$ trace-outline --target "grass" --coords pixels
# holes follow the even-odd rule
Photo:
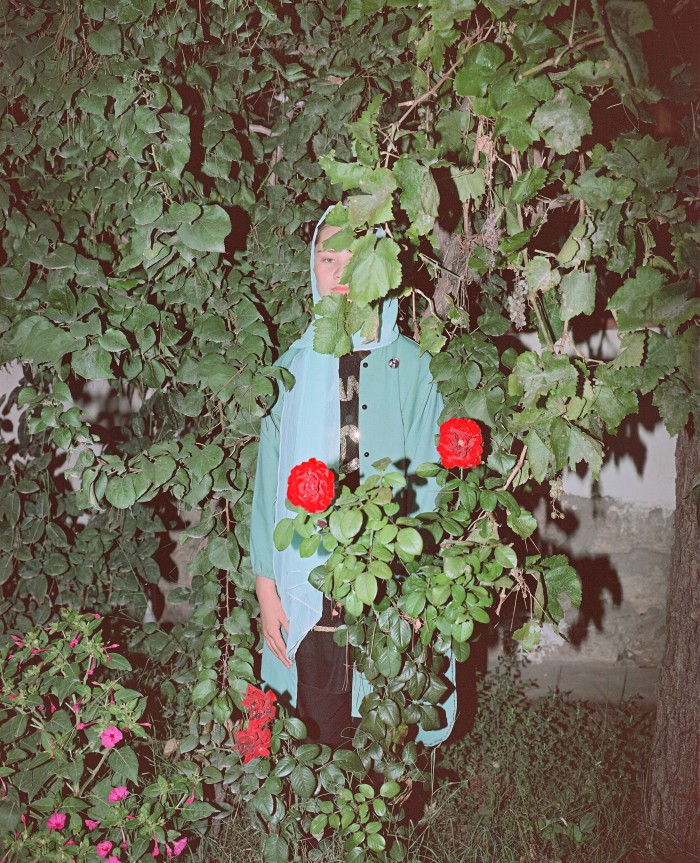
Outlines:
[[[525,696],[526,688],[511,663],[502,663],[479,686],[479,707],[471,733],[435,754],[432,787],[423,800],[413,801],[417,817],[413,824],[410,848],[410,863],[696,863],[674,851],[671,839],[656,843],[657,850],[651,850],[643,825],[644,778],[652,740],[653,716],[631,703],[601,706],[567,700],[562,694],[552,693],[532,703]],[[217,838],[208,837],[197,852],[200,863],[260,863],[260,835],[242,812],[225,823]],[[340,845],[319,858],[319,863],[344,863]],[[307,859],[306,850],[299,848],[297,860]]]

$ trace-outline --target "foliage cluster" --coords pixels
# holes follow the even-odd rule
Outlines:
[[[495,565],[514,591],[529,590],[558,615],[561,560],[527,564],[524,543],[532,525],[516,497],[582,463],[599,472],[606,439],[650,392],[668,427],[677,431],[698,406],[696,301],[691,280],[699,258],[691,218],[696,151],[630,129],[625,118],[611,133],[605,114],[618,99],[633,116],[660,97],[646,71],[641,41],[653,24],[644,3],[486,0],[272,4],[265,1],[172,3],[167,0],[30,0],[10,4],[2,31],[0,129],[2,241],[0,256],[0,362],[21,361],[25,380],[5,403],[21,410],[17,441],[3,443],[0,577],[2,634],[45,625],[58,605],[108,614],[158,682],[163,717],[176,724],[181,752],[219,771],[224,788],[247,782],[273,828],[266,858],[283,861],[288,851],[274,812],[299,808],[306,816],[285,822],[306,833],[320,803],[315,794],[330,756],[298,747],[293,768],[226,760],[227,725],[255,673],[256,603],[248,551],[248,524],[259,421],[290,376],[271,364],[308,319],[308,228],[326,203],[347,194],[347,207],[332,214],[352,250],[349,298],[327,298],[318,306],[317,349],[343,353],[354,330],[374,331],[377,299],[403,296],[402,322],[433,356],[431,369],[446,399],[446,416],[471,416],[490,432],[489,457],[479,485],[444,485],[466,511],[501,512],[504,534],[479,538],[442,510],[434,519],[440,563],[427,559],[431,607],[449,586],[456,624],[465,634],[493,600]],[[361,837],[348,860],[385,858],[365,827],[378,790],[365,781],[368,770],[387,765],[379,725],[362,751],[333,755],[335,802],[351,813],[344,827]],[[194,509],[201,517],[182,534],[199,545],[190,567],[191,585],[176,596],[192,608],[188,622],[169,631],[142,621],[161,571],[156,562],[167,530],[181,526],[180,514]],[[585,355],[573,336],[612,319],[617,323],[622,351],[614,360]],[[358,626],[358,647],[376,624],[392,657],[409,649],[402,627],[376,608]],[[407,761],[394,760],[389,782],[408,783],[415,768],[409,747]],[[393,550],[403,565],[422,552],[414,542]],[[512,326],[533,333],[537,351],[515,340]],[[476,593],[459,584],[476,558]],[[691,81],[681,62],[672,72],[679,91]],[[370,599],[371,581],[364,577],[359,600]],[[523,587],[522,568],[531,570],[536,583]],[[96,392],[106,393],[104,408],[95,415]],[[536,642],[536,623],[522,635]]]
[[[131,671],[129,661],[117,651],[118,644],[103,644],[100,616],[64,609],[52,623],[15,636],[0,652],[0,779],[4,791],[0,813],[0,836],[5,860],[93,861],[99,844],[125,860],[144,859],[157,849],[179,857],[186,840],[182,830],[201,832],[215,808],[201,800],[201,777],[193,764],[158,763],[150,723],[143,720],[147,698],[110,675]]]
[[[442,748],[434,761],[429,794],[416,793],[417,819],[407,844],[410,863],[451,863],[456,860],[466,863],[557,863],[608,863],[612,860],[658,863],[665,857],[646,850],[642,794],[647,759],[651,747],[653,716],[633,702],[593,705],[571,700],[562,692],[550,692],[535,699],[512,656],[478,684],[478,710],[470,736]],[[243,813],[226,824],[218,838],[208,837],[198,852],[197,860],[217,859],[221,863],[258,863],[258,849],[250,845],[251,826]],[[322,863],[338,863],[344,859],[341,847],[327,849]],[[666,848],[673,860],[673,842],[670,836]]]

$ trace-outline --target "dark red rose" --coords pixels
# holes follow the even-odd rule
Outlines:
[[[253,719],[249,723],[247,728],[240,731],[235,732],[235,743],[233,747],[236,750],[242,755],[244,764],[257,757],[265,757],[270,754],[271,738],[271,731],[260,719]]]
[[[439,442],[437,446],[444,467],[449,468],[455,467],[470,468],[478,466],[481,462],[483,446],[482,433],[477,423],[470,419],[454,418],[444,422],[440,427]]]
[[[262,720],[263,724],[267,724],[275,718],[276,707],[275,709],[276,695],[271,691],[265,692],[249,683],[248,689],[242,699],[242,704],[246,708],[248,715],[251,720]]]
[[[293,467],[289,476],[287,490],[287,497],[292,505],[299,506],[311,513],[321,512],[327,508],[335,497],[334,474],[324,463],[312,457],[307,461]]]

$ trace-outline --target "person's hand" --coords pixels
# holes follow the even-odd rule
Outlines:
[[[260,607],[261,615],[262,632],[269,649],[288,668],[292,665],[292,660],[288,659],[286,653],[286,646],[282,633],[282,629],[288,635],[289,623],[282,606],[276,587],[275,581],[261,576],[256,576],[256,592]]]

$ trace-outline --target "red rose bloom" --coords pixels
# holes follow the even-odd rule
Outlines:
[[[454,418],[444,422],[440,427],[439,442],[437,446],[444,467],[449,468],[455,467],[470,468],[478,466],[481,462],[483,443],[481,431],[477,423],[470,419]]]
[[[327,508],[333,500],[335,495],[334,478],[333,472],[322,462],[312,457],[307,461],[293,467],[289,476],[287,490],[287,497],[292,505],[301,507],[310,513],[321,512]]]
[[[274,720],[276,708],[275,709],[276,696],[272,691],[264,692],[250,683],[248,688],[242,699],[242,704],[246,709],[251,720],[261,720],[264,725]]]
[[[256,757],[264,757],[270,755],[271,737],[271,732],[264,722],[258,719],[252,719],[247,728],[240,731],[235,732],[235,743],[233,748],[242,755],[244,765]]]

